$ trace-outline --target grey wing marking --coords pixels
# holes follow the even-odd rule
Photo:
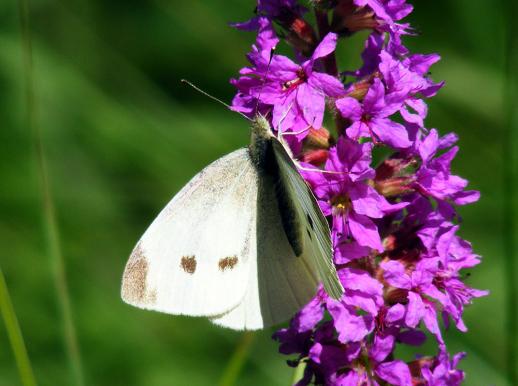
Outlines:
[[[275,157],[279,167],[279,173],[281,181],[289,192],[299,217],[300,224],[308,223],[308,228],[302,230],[305,242],[304,248],[310,247],[314,253],[313,259],[319,274],[320,278],[323,282],[326,292],[335,299],[339,299],[342,295],[344,291],[342,286],[337,276],[336,270],[333,263],[333,252],[328,223],[321,211],[315,198],[311,190],[298,171],[295,164],[279,140],[274,137],[272,139],[272,146]]]

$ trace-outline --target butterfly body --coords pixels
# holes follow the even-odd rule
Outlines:
[[[286,148],[273,134],[267,121],[261,116],[253,121],[250,147],[233,152],[217,160],[197,174],[169,203],[156,218],[137,244],[129,259],[123,276],[122,297],[127,303],[143,308],[174,314],[209,317],[214,323],[236,329],[258,329],[286,320],[314,296],[319,282],[323,281],[326,289],[334,298],[340,297],[342,290],[331,260],[332,254],[328,225],[308,187],[304,182]]]

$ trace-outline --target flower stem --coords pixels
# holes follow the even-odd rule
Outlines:
[[[323,11],[315,8],[315,15],[317,23],[320,42],[330,31],[330,27],[329,22],[328,15],[327,11]],[[337,63],[335,54],[334,52],[324,58],[323,59],[324,66],[327,73],[334,76],[338,75]]]
[[[315,8],[315,14],[318,30],[319,37],[320,41],[330,32],[330,27],[328,15],[328,12]],[[327,73],[333,76],[338,76],[338,70],[335,52],[334,52],[324,58],[323,57],[323,62],[325,70]],[[331,111],[333,112],[333,116],[336,130],[338,135],[342,135],[344,132],[345,122],[344,120],[334,106],[334,102],[333,101]]]
[[[507,303],[507,311],[506,330],[508,335],[506,340],[507,346],[507,368],[510,385],[518,385],[518,311],[517,307],[518,289],[516,256],[516,247],[515,238],[517,229],[516,224],[516,217],[518,213],[516,205],[516,187],[517,159],[515,155],[517,149],[518,114],[516,114],[516,103],[518,96],[517,84],[518,79],[515,74],[518,63],[518,43],[515,37],[514,22],[518,16],[518,6],[515,2],[502,1],[503,18],[506,22],[505,69],[505,77],[503,93],[505,120],[503,130],[503,188],[504,192],[503,205],[503,230],[504,244]]]
[[[0,268],[0,311],[4,320],[7,332],[19,372],[21,381],[24,386],[36,386],[36,382],[21,330],[18,322],[14,308],[11,301],[6,282],[1,267]]]
[[[305,361],[300,361],[296,368],[295,366],[291,383],[291,385],[295,385],[298,382],[303,378],[305,369],[307,365],[307,362]]]
[[[246,361],[250,348],[252,345],[255,336],[253,332],[248,331],[243,333],[236,347],[234,352],[231,357],[218,383],[219,386],[231,386],[235,385],[239,375]]]
[[[40,177],[40,186],[42,201],[45,232],[48,253],[51,263],[60,311],[62,320],[65,345],[74,384],[78,386],[84,385],[83,374],[80,356],[75,329],[73,321],[63,256],[62,256],[53,198],[51,192],[44,147],[40,130],[36,117],[36,109],[33,73],[32,42],[31,43],[29,8],[28,0],[18,0],[22,40],[22,50],[25,79],[28,126],[34,143],[38,173]]]

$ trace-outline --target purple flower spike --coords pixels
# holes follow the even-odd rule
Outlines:
[[[466,353],[451,356],[446,349],[440,318],[447,329],[451,322],[461,333],[468,331],[463,319],[464,309],[477,298],[488,295],[487,291],[472,288],[466,284],[463,270],[475,267],[481,261],[469,243],[459,237],[460,220],[455,207],[478,201],[478,191],[466,190],[468,181],[452,173],[451,164],[458,152],[457,137],[454,133],[441,136],[437,130],[425,128],[428,108],[425,100],[435,96],[444,83],[431,81],[429,70],[440,58],[437,54],[412,54],[403,44],[405,36],[414,35],[411,26],[402,20],[414,9],[406,0],[339,0],[332,2],[314,2],[319,26],[312,26],[305,18],[307,9],[294,0],[258,0],[256,15],[247,22],[234,25],[240,30],[257,31],[256,40],[247,56],[250,65],[241,70],[237,79],[230,80],[237,90],[231,108],[251,117],[258,113],[266,117],[284,144],[290,148],[296,163],[330,225],[335,267],[345,292],[340,299],[331,299],[321,285],[314,298],[294,315],[288,326],[273,334],[281,353],[291,356],[290,366],[304,366],[303,376],[295,385],[368,386],[460,385],[466,376],[457,366]],[[364,44],[361,68],[351,71],[340,69],[335,52],[338,42],[361,30],[371,31]],[[429,335],[438,349],[407,363],[398,356],[400,345],[421,346],[420,350],[430,349],[424,343]],[[292,58],[275,53],[285,42],[295,50]],[[374,166],[373,155],[379,148],[387,156]],[[326,19],[330,21],[325,35],[318,36]]]

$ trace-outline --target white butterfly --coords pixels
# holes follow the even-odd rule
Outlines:
[[[260,329],[289,319],[315,295],[318,284],[322,282],[327,293],[337,299],[341,297],[343,290],[332,261],[332,248],[328,224],[308,186],[302,178],[285,146],[274,136],[266,119],[259,115],[252,123],[251,146],[233,152],[217,160],[198,173],[167,205],[149,227],[135,247],[128,261],[124,272],[121,292],[124,301],[137,307],[175,314],[209,317],[216,324],[235,329]]]

